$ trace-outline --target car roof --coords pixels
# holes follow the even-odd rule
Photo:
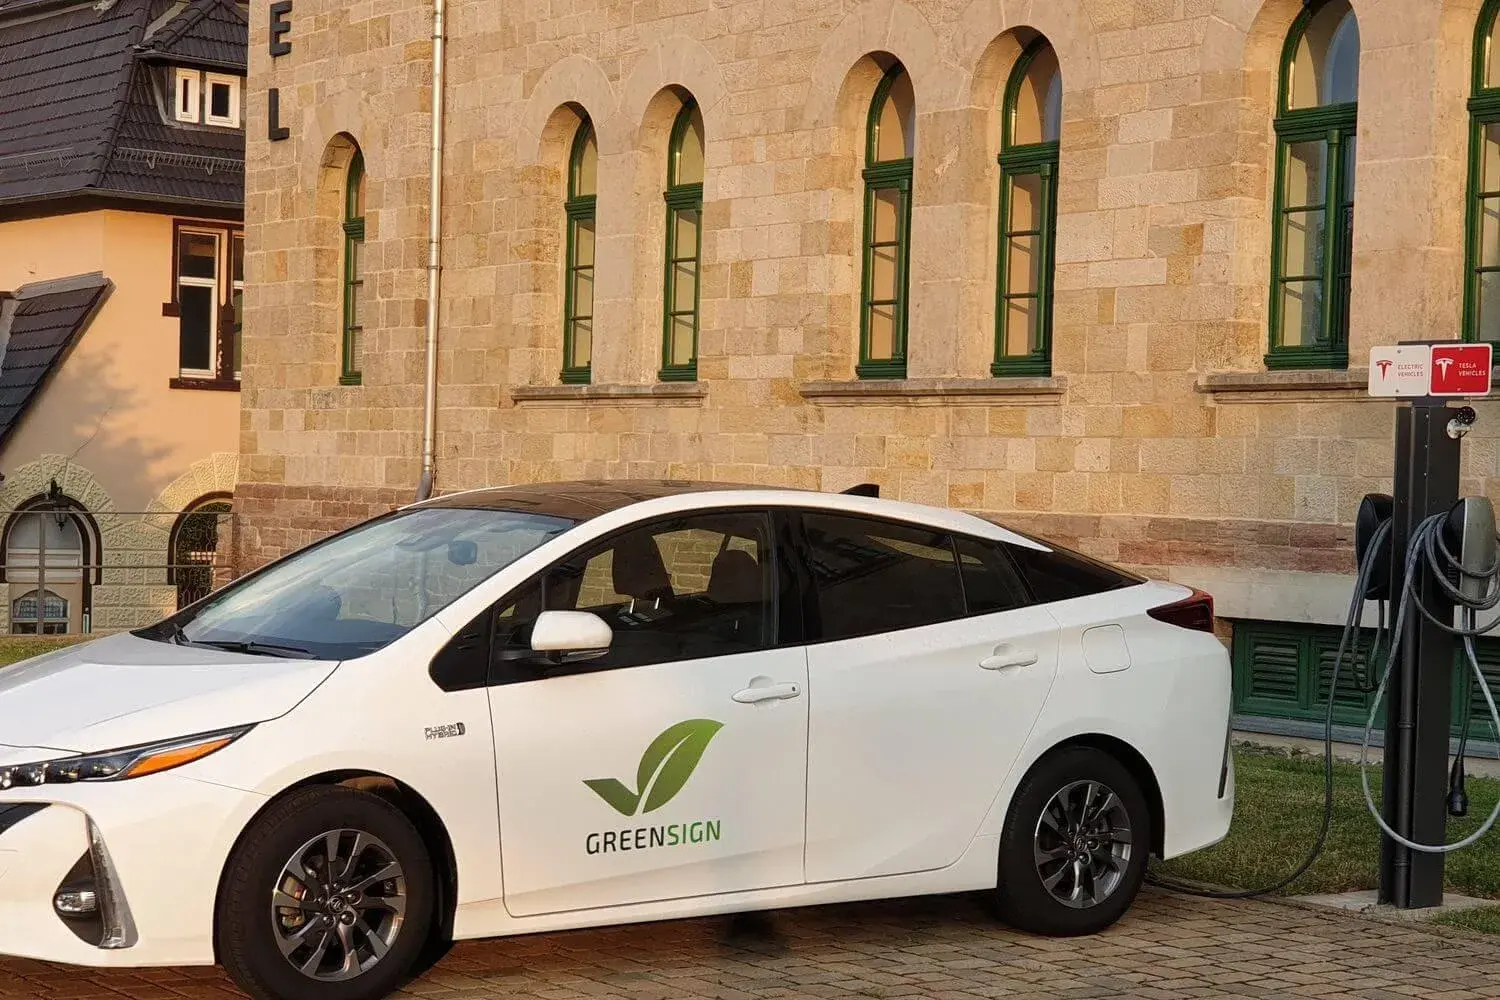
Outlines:
[[[702,481],[624,479],[620,480],[576,480],[481,488],[438,496],[412,506],[472,509],[520,510],[583,521],[639,503],[667,497],[710,492],[760,490],[764,487]]]
[[[750,505],[759,503],[804,507],[887,518],[1000,540],[1043,551],[1050,548],[1041,541],[1016,532],[986,518],[953,509],[850,494],[780,486],[688,480],[648,479],[624,479],[616,480],[581,480],[482,488],[437,496],[409,507],[511,510],[525,511],[582,522],[635,505],[713,493],[735,494],[723,498],[728,505]]]

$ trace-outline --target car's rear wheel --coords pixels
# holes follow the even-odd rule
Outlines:
[[[1068,748],[1041,760],[1023,781],[1012,802],[1002,837],[995,904],[1002,919],[1020,929],[1051,935],[1079,935],[1097,933],[1115,923],[1129,907],[1143,883],[1151,839],[1150,812],[1138,781],[1122,763],[1101,750],[1081,746]]]
[[[341,787],[321,786],[300,790],[273,804],[249,829],[229,861],[218,903],[216,938],[219,957],[236,984],[258,1000],[377,1000],[400,986],[426,942],[433,917],[435,889],[430,855],[417,829],[397,808],[377,796]]]

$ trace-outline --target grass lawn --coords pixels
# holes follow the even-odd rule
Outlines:
[[[0,667],[4,666],[48,652],[54,649],[73,644],[89,637],[85,636],[45,637],[17,637],[5,636],[0,638]]]
[[[1434,922],[1472,930],[1495,934],[1500,933],[1500,906],[1486,906],[1443,914],[1434,918]]]
[[[1165,863],[1157,868],[1162,874],[1238,889],[1258,888],[1282,879],[1299,864],[1316,839],[1323,802],[1322,756],[1236,747],[1236,810],[1229,837],[1216,847]],[[1358,765],[1335,763],[1333,819],[1324,853],[1309,871],[1282,892],[1285,896],[1376,888],[1378,882],[1379,834],[1362,798]],[[1454,893],[1500,899],[1500,830],[1500,825],[1474,847],[1448,855],[1445,868],[1447,888]],[[1500,796],[1500,781],[1469,777],[1465,784],[1470,800],[1468,816],[1450,820],[1447,839],[1451,842],[1476,830]],[[1500,930],[1500,906],[1485,914],[1457,914],[1454,919],[1489,922],[1492,929]],[[1380,769],[1372,767],[1369,779],[1378,806],[1380,799]]]

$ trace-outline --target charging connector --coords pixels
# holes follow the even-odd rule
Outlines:
[[[1486,835],[1500,818],[1500,800],[1478,830],[1453,844],[1420,844],[1401,835],[1386,822],[1371,793],[1368,772],[1368,751],[1377,716],[1400,651],[1408,613],[1414,607],[1429,623],[1460,638],[1473,681],[1485,698],[1494,732],[1500,737],[1500,711],[1478,661],[1473,640],[1500,626],[1500,617],[1482,628],[1477,625],[1478,614],[1500,607],[1500,542],[1497,538],[1493,507],[1486,498],[1461,499],[1447,514],[1437,513],[1424,518],[1412,532],[1405,562],[1402,586],[1390,650],[1374,697],[1362,739],[1360,761],[1361,785],[1368,811],[1389,839],[1418,853],[1445,854],[1470,846]],[[1422,561],[1444,597],[1460,611],[1460,626],[1439,618],[1422,601],[1417,587]],[[1467,811],[1467,797],[1464,790],[1463,761],[1467,726],[1450,774],[1448,809]]]
[[[1449,781],[1449,791],[1447,805],[1449,815],[1455,817],[1463,817],[1467,815],[1468,807],[1468,799],[1465,787],[1464,759],[1461,751],[1454,759],[1450,772]]]
[[[1444,540],[1447,550],[1457,554],[1447,578],[1457,585],[1462,595],[1468,603],[1482,603],[1494,583],[1497,570],[1497,545],[1495,512],[1491,501],[1484,497],[1468,497],[1458,501],[1448,514],[1444,529]]]

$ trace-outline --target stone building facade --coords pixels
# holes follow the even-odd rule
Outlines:
[[[1227,622],[1286,622],[1304,702],[1317,644],[1297,627],[1341,620],[1352,566],[1349,523],[1363,494],[1391,488],[1393,404],[1365,398],[1367,349],[1401,340],[1500,337],[1486,265],[1500,243],[1488,220],[1489,134],[1480,106],[1490,82],[1480,0],[1209,0],[452,0],[449,6],[436,470],[439,490],[576,477],[663,476],[839,488],[876,481],[888,496],[987,511],[1068,545],[1212,591]],[[265,14],[252,17],[246,215],[248,258],[237,558],[245,568],[414,495],[419,476],[432,44],[427,0],[299,1],[275,58]],[[1484,403],[1466,449],[1464,490],[1500,497],[1500,407]],[[696,297],[696,349],[690,371],[663,344],[684,281]],[[349,290],[350,178],[357,153],[360,286]],[[885,188],[897,189],[895,250],[872,235]],[[691,160],[701,132],[701,188],[672,183],[668,159]],[[358,380],[348,378],[350,294],[361,318]],[[262,127],[273,87],[286,137],[272,142]],[[1049,46],[1060,76],[1060,110],[1037,56]],[[700,243],[687,271],[671,244],[685,232]],[[876,149],[875,126],[901,131],[902,148]],[[890,266],[902,291],[893,306],[879,291]]]

